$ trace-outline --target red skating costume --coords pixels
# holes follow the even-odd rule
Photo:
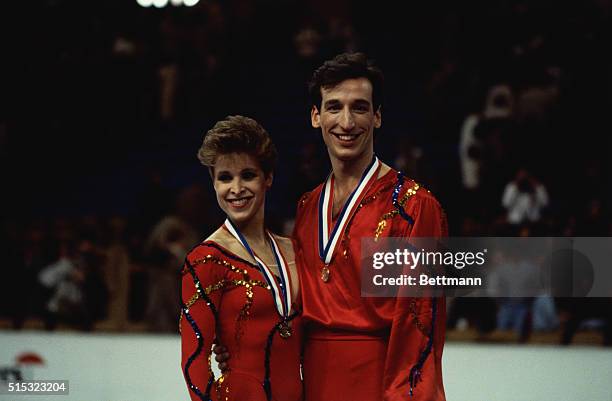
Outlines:
[[[300,317],[293,317],[291,321],[291,336],[284,339],[280,337],[279,319],[272,296],[258,267],[246,261],[211,241],[206,241],[192,250],[182,271],[182,315],[180,324],[182,344],[182,368],[192,400],[267,401],[266,388],[270,389],[270,399],[277,401],[302,401],[302,383],[300,377],[300,354],[302,341]],[[231,355],[231,370],[219,381],[213,383],[209,361],[214,338],[223,344]],[[268,375],[269,385],[265,384]]]
[[[447,224],[445,214],[434,197],[411,180],[405,179],[392,170],[373,182],[362,196],[342,235],[326,272],[319,252],[318,213],[323,184],[303,196],[298,205],[294,236],[297,243],[305,329],[304,364],[305,398],[309,401],[403,401],[445,401],[442,379],[441,358],[444,344],[446,311],[444,298],[362,298],[360,282],[360,239],[366,237],[442,237],[447,235]],[[398,191],[397,202],[401,208],[394,205],[392,198],[394,190]]]

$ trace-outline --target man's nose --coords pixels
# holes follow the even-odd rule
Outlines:
[[[341,128],[345,131],[351,131],[355,126],[355,122],[352,114],[349,109],[345,109],[341,112],[340,119],[340,124]]]

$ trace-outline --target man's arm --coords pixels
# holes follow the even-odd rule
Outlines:
[[[418,401],[445,401],[445,396],[442,378],[442,369],[441,362],[445,336],[446,306],[444,297],[429,298],[397,297],[391,330],[383,380],[385,401],[413,400]],[[439,238],[448,236],[446,216],[436,199],[428,193],[414,197],[408,204],[406,210],[415,222],[405,233],[408,238],[423,237]]]

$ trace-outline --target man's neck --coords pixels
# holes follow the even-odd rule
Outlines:
[[[367,152],[357,158],[349,160],[342,160],[335,158],[331,158],[331,163],[335,181],[336,188],[343,192],[351,192],[357,185],[363,173],[370,163],[373,156],[373,152]]]

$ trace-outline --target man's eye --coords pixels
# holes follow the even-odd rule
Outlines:
[[[339,105],[332,105],[327,107],[327,111],[330,112],[334,113],[335,112],[339,112],[341,108],[340,107]]]
[[[369,107],[367,106],[356,106],[354,109],[355,112],[360,113],[367,113],[369,111]]]

